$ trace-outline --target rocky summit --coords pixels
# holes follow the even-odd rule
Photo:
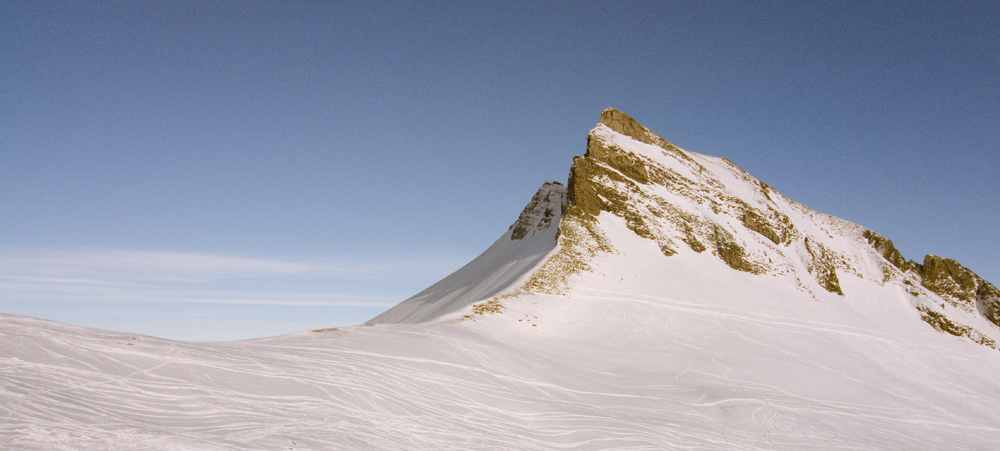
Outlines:
[[[904,258],[889,239],[867,228],[813,210],[788,198],[728,160],[680,149],[619,110],[607,109],[589,135],[585,154],[574,158],[567,183],[545,182],[507,231],[481,255],[441,281],[363,324],[232,343],[189,343],[76,327],[12,315],[0,316],[0,449],[35,450],[238,450],[453,450],[486,449],[547,450],[943,450],[993,450],[1000,441],[1000,325],[998,288],[953,260],[928,254],[920,263]]]
[[[511,227],[509,239],[517,240],[558,223],[558,243],[535,269],[519,276],[525,279],[519,286],[511,286],[494,300],[532,293],[569,294],[573,275],[593,271],[592,265],[601,255],[617,253],[614,243],[601,228],[601,216],[620,220],[635,236],[655,244],[666,259],[679,253],[696,254],[678,258],[716,258],[735,270],[786,282],[813,300],[820,301],[823,295],[854,296],[864,294],[845,292],[839,280],[846,275],[880,287],[892,287],[904,295],[923,321],[939,331],[961,336],[995,349],[1000,325],[1000,290],[954,260],[928,255],[922,265],[904,258],[889,239],[869,229],[810,209],[789,199],[727,159],[706,156],[678,148],[621,111],[610,107],[602,113],[599,125],[589,133],[585,156],[574,158],[566,190],[557,182],[546,182]]]

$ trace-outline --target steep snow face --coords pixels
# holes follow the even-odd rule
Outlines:
[[[566,188],[558,182],[546,182],[536,193],[509,230],[481,255],[441,281],[372,319],[369,323],[417,323],[434,319],[495,295],[516,286],[555,250],[559,221],[566,207]]]

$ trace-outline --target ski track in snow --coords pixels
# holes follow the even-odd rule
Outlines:
[[[881,398],[861,396],[880,392],[880,387],[858,383],[854,402],[803,394],[748,377],[747,361],[718,346],[698,361],[697,350],[714,341],[668,326],[681,314],[701,317],[716,335],[772,347],[791,361],[806,361],[803,374],[846,373],[753,337],[776,327],[795,332],[802,326],[763,315],[691,307],[690,301],[654,300],[644,303],[608,294],[578,302],[599,304],[610,331],[623,322],[632,325],[619,334],[594,334],[594,356],[562,352],[564,336],[551,343],[537,328],[506,343],[498,340],[502,316],[477,324],[484,333],[463,325],[357,327],[330,333],[312,333],[235,343],[183,343],[68,327],[19,317],[3,316],[0,444],[5,449],[207,449],[211,450],[344,449],[742,449],[902,449],[963,449],[968,435],[1000,438],[997,427],[889,394]],[[600,348],[613,352],[643,342],[627,359],[606,356]],[[846,331],[822,325],[815,331],[836,336]],[[649,314],[657,308],[672,311],[672,316]]]
[[[892,362],[879,361],[880,355],[905,354],[899,360],[967,366],[961,358],[949,363],[938,349],[923,349],[893,335],[837,323],[704,302],[582,287],[571,303],[553,296],[474,323],[374,326],[232,343],[183,343],[73,327],[4,315],[0,372],[0,444],[7,449],[295,449],[802,449],[902,449],[977,449],[984,437],[1000,441],[996,425],[913,396],[913,380],[893,379]],[[761,362],[780,365],[791,379],[771,381],[759,378]],[[979,394],[955,385],[937,388],[945,399],[968,400]],[[511,327],[523,309],[542,327]],[[841,343],[873,344],[879,355],[866,356]],[[995,392],[973,409],[996,409]],[[920,378],[917,385],[937,382]]]
[[[981,394],[957,384],[965,371],[973,373],[967,358],[903,338],[889,330],[859,328],[845,321],[808,319],[793,311],[751,310],[747,305],[711,303],[685,296],[662,297],[584,286],[572,298],[545,297],[511,306],[510,311],[474,322],[362,327],[234,343],[184,343],[79,328],[6,315],[0,338],[0,444],[5,449],[207,449],[211,450],[410,449],[986,449],[1000,440],[1000,430],[981,413],[997,413],[997,392]],[[540,327],[515,327],[517,317],[532,316]],[[937,391],[935,404],[924,397],[930,387]],[[955,346],[980,347],[955,340]],[[956,369],[940,376],[940,368]]]
[[[746,221],[674,193],[665,185],[650,191],[697,217],[727,227],[752,257],[778,261],[780,271],[759,275],[734,270],[709,250],[672,246],[676,253],[667,258],[656,241],[638,236],[622,218],[603,211],[596,219],[614,250],[588,263],[590,270],[574,276],[569,295],[526,294],[500,300],[491,313],[475,314],[469,305],[517,288],[558,251],[556,224],[566,189],[547,182],[512,228],[482,255],[443,280],[376,318],[378,323],[429,322],[418,324],[380,324],[230,343],[187,343],[77,327],[11,315],[0,315],[0,449],[5,450],[512,450],[988,450],[1000,443],[1000,355],[996,350],[936,331],[922,321],[903,282],[888,283],[881,259],[861,240],[861,227],[810,210],[777,195],[723,159],[690,154],[691,162],[601,126],[592,131],[635,155],[643,155],[684,177],[705,185],[768,212],[772,206],[785,214],[806,240],[780,243],[740,225]],[[812,253],[829,251],[852,261],[835,271],[844,296],[824,289],[812,275]],[[997,330],[983,318],[958,312],[960,319],[996,336]]]

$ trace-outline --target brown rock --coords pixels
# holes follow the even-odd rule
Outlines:
[[[745,212],[742,217],[742,221],[746,227],[768,238],[776,244],[781,244],[782,239],[774,229],[770,225],[765,218],[751,209]]]
[[[605,125],[617,132],[642,142],[649,144],[658,145],[657,141],[653,139],[652,135],[655,135],[629,115],[614,108],[608,108],[602,112],[600,123]]]
[[[870,230],[864,230],[863,236],[879,254],[895,267],[903,271],[907,271],[914,268],[917,265],[911,261],[907,261],[894,246],[892,241],[881,235]]]

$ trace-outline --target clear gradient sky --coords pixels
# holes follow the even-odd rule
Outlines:
[[[564,180],[604,107],[617,106],[683,149],[730,159],[796,201],[887,235],[910,260],[931,253],[955,259],[997,284],[1000,275],[1000,1],[880,2],[483,2],[5,1],[0,8],[0,311],[82,325],[187,340],[243,339],[363,322],[460,267],[500,237],[544,180]]]

